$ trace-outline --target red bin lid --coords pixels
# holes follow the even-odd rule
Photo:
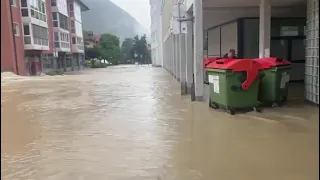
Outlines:
[[[282,58],[270,57],[268,58],[260,58],[252,59],[255,61],[260,64],[261,68],[264,69],[268,69],[272,67],[288,65],[292,64],[290,62]]]
[[[209,64],[219,59],[223,59],[220,57],[211,57],[207,58],[204,58],[203,63],[205,67]]]
[[[252,84],[257,77],[258,77],[258,73],[261,68],[261,66],[255,61],[251,59],[219,59],[221,60],[217,60],[211,63],[207,66],[207,69],[217,69],[232,70],[233,72],[246,71],[247,75],[247,79],[243,82],[241,86],[243,90],[247,90]]]
[[[259,64],[254,61],[250,59],[220,59],[210,63],[207,67],[207,69],[229,69],[235,71],[245,71],[249,69],[256,68],[256,69],[260,69],[260,68]]]

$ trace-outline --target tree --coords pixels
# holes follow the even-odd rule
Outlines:
[[[101,35],[99,45],[95,46],[98,50],[101,57],[102,58],[108,60],[111,64],[116,65],[119,63],[120,55],[120,48],[119,43],[120,45],[119,39],[117,36],[107,33]]]
[[[147,46],[146,35],[143,35],[140,39],[138,35],[136,36],[135,36],[133,41],[134,41],[133,49],[134,53],[135,54],[137,55],[136,59],[139,63],[143,64],[147,62],[148,60],[148,55],[149,51]]]
[[[131,38],[127,38],[122,42],[121,51],[121,63],[126,63],[127,60],[129,60],[133,59],[133,55],[132,50],[133,50],[134,40]]]
[[[99,47],[95,46],[97,47],[90,48],[92,47],[85,47],[85,54],[88,59],[92,59],[97,58],[100,56],[100,51]]]

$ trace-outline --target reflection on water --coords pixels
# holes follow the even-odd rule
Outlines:
[[[266,115],[253,113],[231,116],[225,113],[209,109],[205,103],[189,103],[189,97],[180,97],[178,83],[164,70],[159,68],[128,66],[116,66],[101,70],[87,71],[81,75],[66,76],[50,80],[18,82],[2,86],[1,98],[2,102],[1,127],[1,179],[71,180],[89,179],[100,180],[209,180],[215,179],[222,180],[286,180],[314,180],[318,178],[318,110],[314,108],[295,108],[291,115],[282,115],[293,109],[273,110]]]

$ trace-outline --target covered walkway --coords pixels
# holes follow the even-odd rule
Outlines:
[[[163,60],[163,67],[169,71],[177,80],[181,82],[181,94],[189,93],[191,88],[192,83],[194,83],[194,87],[195,100],[202,101],[206,99],[204,91],[206,87],[203,83],[204,76],[203,63],[203,57],[218,57],[224,54],[230,49],[236,49],[237,56],[241,58],[247,58],[268,57],[273,56],[285,58],[292,62],[292,72],[289,79],[293,82],[300,82],[301,86],[306,87],[300,93],[301,97],[313,103],[319,104],[319,4],[319,0],[285,0],[281,1],[271,0],[232,0],[220,1],[206,0],[202,1],[186,0],[184,1],[178,1],[172,4],[173,14],[170,26],[162,29],[164,33],[163,44],[164,55]]]

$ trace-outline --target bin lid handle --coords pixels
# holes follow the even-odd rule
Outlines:
[[[224,64],[224,61],[216,61],[217,64]]]
[[[246,71],[247,75],[247,79],[243,82],[241,86],[243,90],[248,90],[249,88],[253,83],[257,77],[259,73],[259,70],[255,68],[251,68],[253,69],[249,69]]]

